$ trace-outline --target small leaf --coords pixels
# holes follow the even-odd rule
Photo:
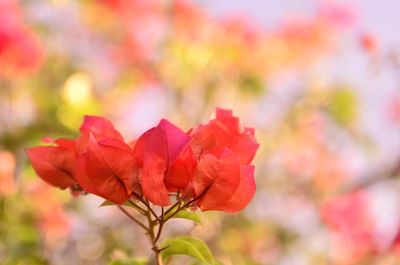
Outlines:
[[[175,213],[179,206],[180,205],[176,205],[174,206],[170,209],[168,209],[168,213],[163,217],[166,219],[171,218],[171,216]]]
[[[190,220],[198,224],[201,224],[201,220],[199,216],[196,212],[192,212],[185,210],[180,210],[180,211],[176,213],[177,208],[178,210],[179,205],[175,205],[170,211],[169,209],[169,213],[164,216],[165,219],[174,218],[181,218]]]
[[[163,260],[165,260],[172,256],[177,255],[184,255],[192,257],[196,259],[205,265],[214,265],[215,261],[211,252],[206,244],[201,240],[193,237],[187,236],[181,236],[174,239],[169,239],[165,240],[161,246],[162,248],[166,248],[161,253]]]
[[[111,201],[107,200],[106,200],[98,207],[111,206],[115,206],[120,204],[117,204]],[[131,202],[127,201],[123,204],[121,204],[121,206],[125,206],[130,207],[137,209]]]
[[[259,76],[252,74],[248,74],[250,75],[243,75],[240,82],[239,87],[239,88],[242,92],[251,94],[252,95],[261,95],[262,93],[265,89],[265,83],[261,76]]]
[[[196,223],[197,224],[201,224],[201,220],[199,215],[195,212],[185,211],[187,210],[182,210],[173,216],[173,218],[178,218],[187,219],[192,221]]]
[[[332,92],[330,96],[330,104],[328,107],[328,112],[332,117],[335,121],[342,125],[348,125],[355,121],[357,117],[358,105],[356,94],[352,90],[348,89],[340,89]]]
[[[98,207],[110,206],[112,206],[117,205],[115,203],[108,200],[106,200]]]

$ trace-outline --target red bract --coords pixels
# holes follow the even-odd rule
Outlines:
[[[232,111],[220,109],[216,109],[216,119],[211,120],[208,125],[200,125],[193,133],[193,140],[191,145],[200,162],[193,181],[193,185],[196,196],[201,197],[197,205],[203,210],[221,210],[229,212],[236,212],[242,210],[251,200],[255,192],[254,172],[253,167],[249,166],[254,157],[259,145],[256,141],[254,135],[254,129],[248,128],[242,128],[238,118],[233,116]]]
[[[173,192],[180,191],[184,192],[186,195],[193,194],[192,190],[192,186],[190,184],[192,181],[194,172],[198,163],[196,158],[193,153],[192,149],[188,145],[176,160],[169,168],[166,174],[164,182],[168,190]]]
[[[86,152],[90,135],[92,135],[95,139],[99,141],[106,138],[113,138],[121,141],[125,141],[122,136],[114,127],[111,122],[104,118],[95,116],[85,116],[84,121],[80,128],[81,136],[77,140],[77,149],[79,154]]]
[[[28,156],[37,175],[39,175],[43,180],[52,185],[63,189],[74,186],[76,183],[74,171],[75,163],[77,156],[75,150],[75,141],[61,138],[54,141],[56,146],[42,146],[30,148],[26,150]]]
[[[37,174],[51,185],[62,188],[74,187],[99,196],[118,204],[122,204],[131,198],[146,200],[156,205],[166,206],[171,204],[170,193],[180,200],[193,202],[192,206],[196,206],[203,210],[222,210],[228,212],[236,212],[243,209],[251,200],[255,192],[254,167],[250,165],[258,146],[254,136],[254,130],[240,127],[239,119],[233,116],[231,111],[217,109],[217,118],[187,133],[163,118],[157,126],[147,131],[135,141],[126,143],[121,135],[107,119],[94,116],[85,116],[83,124],[80,128],[81,135],[75,140],[61,139],[54,141],[58,146],[34,147],[26,150]]]
[[[162,120],[157,127],[151,129],[144,133],[138,140],[134,148],[134,154],[141,168],[141,182],[144,196],[148,198],[152,203],[159,205],[169,205],[170,202],[167,188],[164,181],[169,169],[173,166],[186,147],[190,140],[190,136],[185,133],[166,120]],[[176,178],[180,178],[180,176],[175,176]]]
[[[194,190],[196,195],[200,197],[198,204],[202,210],[219,210],[233,195],[239,186],[240,180],[240,165],[238,157],[228,149],[226,149],[219,158],[212,155],[207,154],[202,157],[198,166],[195,177],[193,181]],[[242,191],[246,193],[248,191]]]
[[[77,150],[80,155],[75,167],[76,177],[81,187],[86,191],[97,195],[119,204],[121,204],[128,200],[134,189],[138,188],[137,172],[132,150],[124,141],[122,136],[114,127],[110,121],[102,117],[90,116],[85,116],[84,121],[80,129],[81,135],[77,141]]]
[[[136,163],[133,157],[132,151],[128,145],[123,142],[113,138],[107,138],[100,141],[95,140],[94,136],[90,134],[87,152],[80,156],[76,164],[76,176],[79,184],[87,192],[92,193],[107,199],[116,203],[121,204],[128,200],[133,190],[137,185]]]
[[[239,157],[241,164],[250,164],[254,157],[259,145],[256,141],[254,135],[254,129],[250,128],[242,128],[238,118],[232,115],[232,111],[220,109],[216,109],[216,119],[211,120],[208,125],[200,125],[197,130],[194,131],[193,136],[192,148],[197,156],[205,154],[221,155],[225,148],[227,148],[234,152]]]

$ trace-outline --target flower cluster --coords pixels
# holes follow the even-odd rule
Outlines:
[[[80,190],[97,195],[118,204],[122,204],[132,198],[144,198],[155,205],[164,206],[172,205],[171,196],[182,201],[189,201],[202,210],[219,210],[229,212],[241,211],[251,200],[255,192],[254,169],[251,163],[259,146],[254,137],[254,129],[241,127],[239,120],[230,110],[216,109],[216,118],[205,125],[200,125],[186,133],[165,119],[161,120],[157,126],[149,129],[136,140],[127,143],[122,136],[106,118],[92,116],[86,116],[80,130],[81,134],[75,139],[44,139],[51,146],[40,146],[27,149],[27,153],[37,174],[45,181],[52,185],[63,189],[68,188],[75,192]]]

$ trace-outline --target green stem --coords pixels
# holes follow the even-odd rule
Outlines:
[[[146,210],[134,202],[130,200],[129,203],[142,215],[147,219],[147,225],[132,215],[120,205],[117,206],[126,216],[137,224],[145,230],[153,251],[155,255],[155,260],[157,265],[164,265],[161,254],[164,248],[160,249],[158,245],[158,242],[161,237],[162,231],[166,222],[170,219],[174,217],[177,213],[191,206],[193,202],[199,199],[203,194],[193,199],[186,203],[179,201],[174,204],[165,211],[164,212],[164,207],[161,207],[161,213],[159,217],[151,207],[150,203],[146,200],[140,196],[135,195],[138,200],[146,206]]]

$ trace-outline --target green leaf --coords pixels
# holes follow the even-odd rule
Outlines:
[[[168,214],[165,214],[164,218],[166,219],[171,218],[171,216],[175,213],[179,206],[180,205],[176,205],[171,208],[171,209],[172,210],[168,209]]]
[[[211,252],[207,245],[200,239],[188,236],[181,236],[174,239],[167,239],[161,244],[161,248],[165,248],[161,253],[163,261],[172,256],[177,255],[184,255],[192,257],[199,261],[205,265],[214,265],[215,261]]]
[[[330,104],[328,107],[328,111],[332,118],[337,122],[342,125],[348,125],[355,121],[357,117],[358,102],[356,95],[353,90],[345,89],[339,89],[332,92],[330,96]]]
[[[180,211],[171,218],[181,218],[190,220],[196,223],[197,224],[201,224],[201,220],[199,215],[195,212],[191,212],[186,210],[182,210]]]
[[[98,207],[110,206],[112,206],[117,205],[115,203],[108,200],[106,200]]]
[[[195,212],[193,212],[185,210],[180,210],[179,212],[175,213],[179,206],[180,205],[175,205],[169,212],[166,216],[165,214],[165,219],[172,218],[178,218],[187,219],[192,221],[198,224],[201,224],[201,220],[199,215]]]
[[[239,89],[243,92],[248,93],[254,95],[261,95],[262,93],[265,89],[265,83],[261,76],[258,76],[253,74],[249,74],[247,75],[243,75],[243,76],[239,85]]]
[[[98,207],[110,206],[114,206],[119,205],[111,201],[107,200],[106,200]],[[137,208],[133,205],[132,204],[131,202],[127,201],[123,204],[121,204],[121,206],[125,206],[135,208],[135,209]]]

